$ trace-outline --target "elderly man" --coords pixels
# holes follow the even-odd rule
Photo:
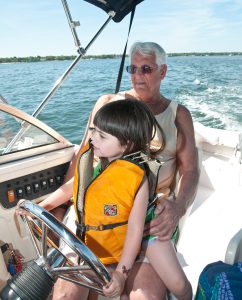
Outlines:
[[[160,87],[161,83],[167,73],[166,54],[162,47],[155,43],[151,42],[137,42],[130,48],[130,66],[127,67],[127,71],[131,74],[131,78],[133,89],[116,94],[104,95],[98,99],[90,115],[86,131],[81,146],[87,142],[90,136],[88,130],[89,126],[92,126],[93,117],[100,107],[109,102],[121,99],[134,98],[139,100],[145,103],[153,113],[161,126],[165,135],[165,141],[166,145],[161,154],[161,158],[164,164],[160,170],[158,178],[157,191],[167,195],[161,199],[156,211],[157,217],[146,225],[144,234],[150,234],[155,235],[161,240],[165,240],[170,239],[178,224],[179,220],[185,213],[194,198],[197,186],[199,175],[197,152],[195,144],[194,131],[192,119],[190,113],[187,108],[168,99],[160,93]],[[166,299],[166,287],[148,262],[145,257],[140,257],[136,262],[129,274],[126,284],[126,292],[128,298],[133,300],[152,299]],[[53,299],[85,299],[87,291],[83,291],[83,287],[75,286],[71,283],[59,279],[55,286]],[[65,193],[66,185],[71,184],[75,165],[76,156],[74,156],[70,165],[67,176],[70,180],[44,201],[44,207],[50,209],[55,208],[47,205],[49,202],[53,203],[53,199],[57,199],[55,207],[67,201],[72,195],[69,193]],[[172,184],[176,175],[177,169],[179,173],[179,181],[175,196],[172,190]],[[171,198],[171,194],[174,201],[169,201]]]

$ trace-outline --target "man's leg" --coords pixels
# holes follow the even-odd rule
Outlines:
[[[90,290],[88,298],[88,300],[98,300],[99,295],[97,294],[99,293],[94,292],[96,291]]]
[[[88,289],[81,286],[65,280],[59,278],[56,282],[54,286],[53,295],[52,300],[86,300],[88,296],[89,291]]]
[[[136,262],[131,270],[126,283],[127,294],[128,294],[131,300],[163,300],[167,299],[166,296],[167,290],[163,283],[157,274],[149,263],[140,262]]]
[[[64,217],[67,211],[67,206],[66,206],[62,205],[64,206],[57,207],[49,212],[54,215],[59,221],[63,222]],[[58,235],[53,232],[54,231],[50,231],[48,232],[48,236],[58,247],[59,245],[59,239]]]

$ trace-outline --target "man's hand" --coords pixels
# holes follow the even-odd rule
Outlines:
[[[124,274],[118,271],[114,271],[112,274],[112,278],[111,282],[104,287],[103,288],[103,292],[105,296],[113,298],[113,297],[120,296],[122,293],[124,288],[125,282],[125,278]]]
[[[178,206],[176,202],[169,200],[165,198],[160,198],[159,201],[155,210],[155,213],[156,217],[150,222],[145,225],[144,232],[144,236],[150,235],[154,235],[158,237],[158,239],[162,241],[171,239],[173,232],[174,232],[179,221]]]

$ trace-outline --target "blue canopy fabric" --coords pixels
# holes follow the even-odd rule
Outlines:
[[[109,11],[113,11],[115,12],[115,16],[112,18],[115,22],[119,22],[128,14],[132,11],[134,7],[144,0],[83,0],[94,5],[102,9],[107,13],[111,12]]]

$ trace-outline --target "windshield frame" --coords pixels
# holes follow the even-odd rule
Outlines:
[[[56,150],[61,149],[72,146],[74,145],[71,143],[61,135],[53,129],[41,121],[30,115],[14,107],[4,103],[0,103],[0,111],[7,113],[21,120],[25,121],[30,124],[41,130],[51,137],[57,141],[56,143],[48,144],[32,148],[23,149],[17,152],[13,152],[5,153],[4,155],[0,155],[0,164],[19,159],[33,156]]]

